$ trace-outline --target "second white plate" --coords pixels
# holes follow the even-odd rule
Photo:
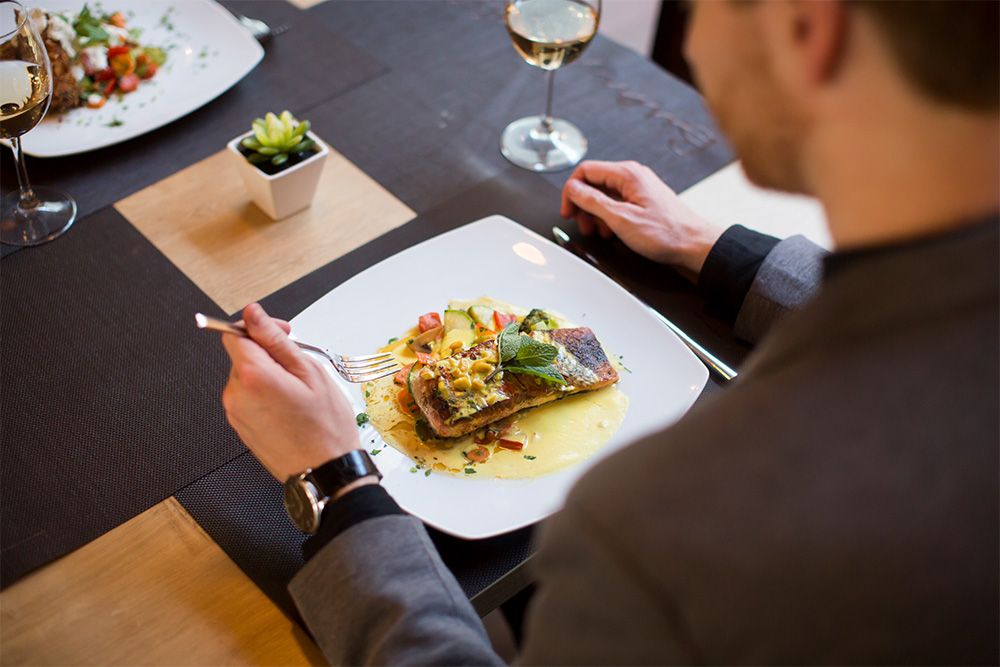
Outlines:
[[[167,49],[167,62],[152,79],[144,82],[136,90],[121,97],[114,96],[100,109],[78,108],[59,114],[48,114],[41,123],[23,136],[22,145],[26,154],[41,157],[57,157],[95,150],[122,142],[163,126],[199,108],[228,90],[254,68],[263,56],[263,49],[243,26],[224,8],[212,0],[107,0],[101,8],[104,12],[120,11],[126,16],[128,29],[141,28],[140,44]],[[33,5],[52,11],[81,11],[85,0],[38,0]]]

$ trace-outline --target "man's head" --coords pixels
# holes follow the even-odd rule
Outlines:
[[[843,92],[845,79],[850,86],[876,72],[924,105],[997,113],[1000,72],[998,65],[998,5],[995,0],[921,0],[909,1],[863,0],[708,0],[694,5],[685,49],[695,77],[721,127],[732,142],[750,179],[763,186],[808,193],[812,188],[803,159],[817,120],[830,111],[830,93]],[[864,100],[876,105],[880,101],[867,94]]]

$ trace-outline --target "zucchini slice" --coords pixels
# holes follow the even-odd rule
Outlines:
[[[445,330],[441,345],[439,349],[442,355],[450,354],[451,346],[457,342],[462,344],[461,349],[467,349],[474,343],[476,336],[475,324],[472,317],[465,311],[459,310],[445,310],[443,319]]]
[[[475,323],[488,329],[493,329],[493,319],[494,309],[484,305],[473,305],[468,308],[467,313]]]

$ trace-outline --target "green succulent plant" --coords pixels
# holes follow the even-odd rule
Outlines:
[[[311,126],[309,121],[298,122],[289,111],[285,110],[278,116],[270,112],[263,118],[257,118],[252,122],[253,135],[243,139],[241,145],[253,152],[246,157],[251,164],[259,164],[267,162],[279,167],[288,160],[289,156],[310,150],[315,144],[314,140],[305,136]]]

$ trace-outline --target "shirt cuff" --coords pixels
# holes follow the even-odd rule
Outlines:
[[[302,545],[303,556],[307,561],[338,535],[354,525],[373,518],[394,514],[406,514],[380,484],[370,484],[358,487],[329,504],[324,509],[318,532],[306,540]]]
[[[755,277],[765,258],[781,239],[751,230],[741,225],[733,225],[725,231],[710,251],[700,272],[698,286],[710,304],[718,308],[731,324],[735,322],[741,306],[753,283]]]

